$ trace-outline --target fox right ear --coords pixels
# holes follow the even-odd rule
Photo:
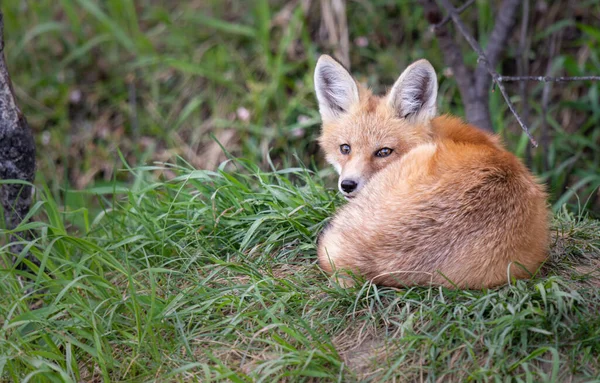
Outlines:
[[[394,111],[397,117],[402,118],[409,119],[414,122],[424,123],[435,117],[437,111],[436,107],[436,103],[438,87],[436,73],[432,65],[426,60],[422,59],[408,66],[393,86],[388,96],[388,104]]]
[[[315,71],[314,78],[315,89],[319,105],[319,110],[323,121],[330,121],[336,119],[342,114],[348,112],[352,105],[359,102],[359,95],[356,83],[347,70],[340,64],[328,55],[322,55],[318,60]]]

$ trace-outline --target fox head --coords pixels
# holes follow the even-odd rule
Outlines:
[[[355,197],[373,175],[391,163],[398,160],[413,147],[431,140],[431,131],[430,120],[436,116],[437,80],[435,70],[427,60],[420,60],[407,67],[387,94],[383,97],[375,96],[367,89],[359,85],[342,65],[329,56],[323,55],[318,60],[314,76],[315,88],[323,124],[319,142],[326,155],[327,161],[333,165],[340,176],[338,183],[339,190],[347,198]]]

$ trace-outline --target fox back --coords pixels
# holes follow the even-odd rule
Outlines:
[[[532,275],[546,258],[548,242],[548,211],[544,189],[516,157],[504,149],[498,138],[451,116],[436,116],[437,79],[433,67],[425,60],[418,61],[407,68],[385,97],[378,97],[359,85],[341,65],[328,56],[321,56],[315,72],[315,86],[323,123],[320,144],[328,160],[340,174],[338,187],[349,202],[341,208],[320,236],[318,246],[319,265],[325,270],[343,279],[348,272],[361,274],[376,283],[389,286],[434,285],[463,288],[485,288],[505,284],[511,278],[526,278]]]

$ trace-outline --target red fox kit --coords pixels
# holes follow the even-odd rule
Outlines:
[[[349,201],[336,215],[320,237],[318,245],[319,264],[328,274],[340,269],[361,274],[375,283],[388,286],[435,285],[463,288],[486,288],[506,284],[510,277],[526,278],[536,271],[546,257],[549,236],[548,221],[549,214],[544,190],[521,162],[504,148],[498,138],[451,116],[436,116],[437,78],[433,68],[427,60],[416,61],[404,71],[386,96],[378,97],[359,85],[343,67],[329,56],[321,56],[315,70],[315,88],[323,122],[320,143],[328,160],[340,174],[338,185],[341,192]]]

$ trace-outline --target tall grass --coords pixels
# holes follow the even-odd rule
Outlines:
[[[264,171],[251,162],[231,159],[217,171],[196,170],[188,166],[167,165],[130,169],[136,181],[131,189],[93,190],[104,209],[97,215],[85,209],[65,215],[48,190],[41,190],[32,213],[45,219],[19,227],[17,231],[34,230],[34,240],[26,244],[37,263],[22,257],[14,264],[5,246],[0,252],[3,268],[0,272],[0,379],[19,381],[296,381],[490,380],[502,376],[531,381],[561,381],[572,378],[586,380],[599,375],[600,297],[583,270],[548,268],[543,278],[517,282],[500,289],[485,291],[453,291],[439,288],[381,289],[359,279],[356,287],[346,290],[331,282],[315,264],[315,237],[340,201],[333,191],[324,187],[321,176],[303,167]],[[559,255],[569,255],[581,265],[581,250],[590,258],[599,256],[598,222],[565,216],[556,221],[560,238]],[[72,228],[69,223],[78,214],[85,229]],[[156,181],[156,171],[174,178]]]
[[[39,162],[36,200],[30,215],[35,219],[12,232],[0,229],[0,381],[38,382],[113,381],[337,381],[593,381],[600,376],[600,296],[597,289],[600,223],[586,218],[584,206],[594,208],[598,169],[597,84],[572,84],[554,91],[547,117],[548,144],[529,156],[530,166],[549,184],[556,210],[551,258],[535,279],[484,291],[454,291],[437,288],[384,289],[358,278],[355,287],[344,289],[328,279],[315,263],[315,238],[342,201],[331,187],[332,173],[322,162],[315,142],[319,121],[312,90],[312,71],[318,53],[331,51],[320,36],[318,3],[306,14],[300,2],[247,1],[162,2],[151,0],[72,0],[27,2],[6,0],[0,4],[5,15],[7,55],[17,96],[38,140]],[[426,56],[440,71],[440,110],[463,113],[452,74],[443,74],[443,60],[418,6],[414,2],[348,2],[349,39],[367,38],[351,49],[352,72],[377,91],[383,91],[410,61]],[[569,75],[594,74],[598,61],[597,0],[553,10],[564,3],[556,2],[532,27],[532,69],[542,70],[547,60],[541,48],[554,33],[564,33],[564,51],[549,64]],[[494,123],[512,150],[527,159],[525,140],[497,94],[490,100]],[[490,31],[494,8],[479,0],[465,16],[483,37]],[[531,126],[536,134],[542,133],[541,85],[530,88]],[[13,259],[5,240],[12,233],[23,236],[24,252]],[[516,53],[510,48],[504,69],[510,69]],[[566,13],[585,9],[576,22]],[[473,64],[477,57],[467,52],[466,59]],[[514,102],[523,105],[515,88]]]

